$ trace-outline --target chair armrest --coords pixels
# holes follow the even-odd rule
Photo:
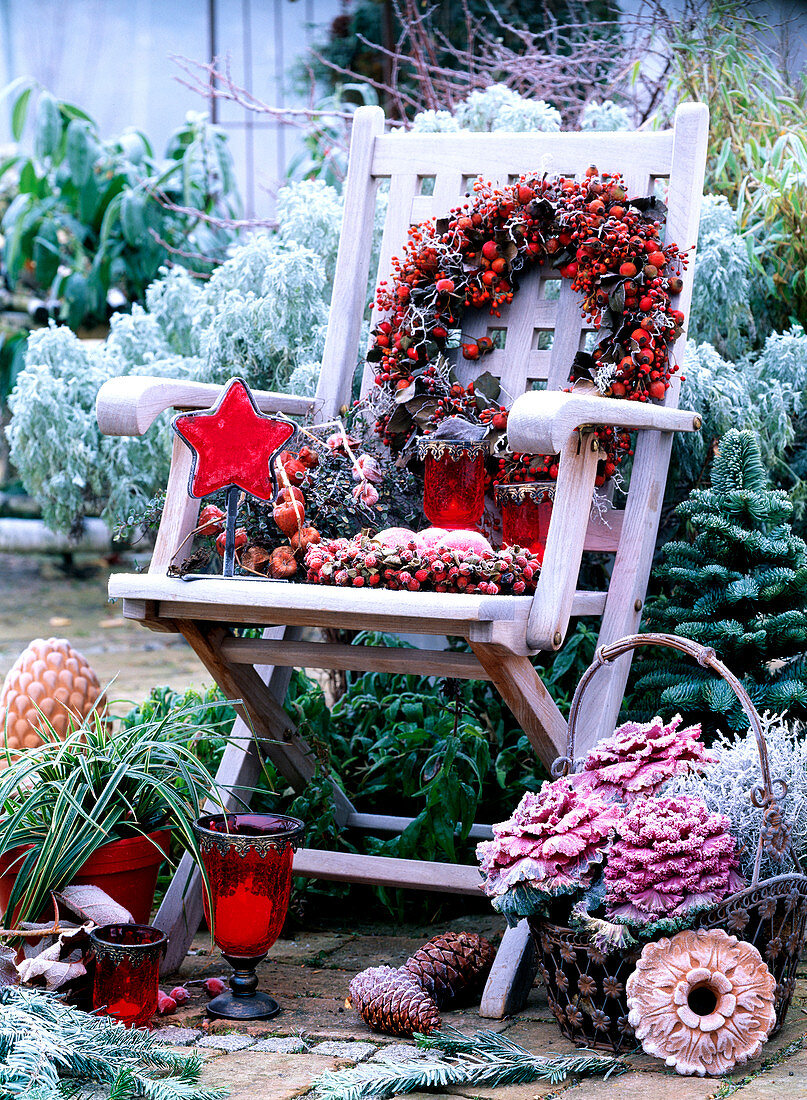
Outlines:
[[[633,401],[603,397],[594,392],[532,391],[518,397],[510,410],[507,427],[509,445],[514,451],[532,454],[559,454],[571,435],[579,428],[586,425],[612,425],[627,429],[645,429],[663,431],[698,431],[702,425],[701,417],[692,411]]]
[[[185,409],[210,408],[221,394],[222,385],[152,376],[129,375],[107,380],[100,389],[96,401],[96,415],[101,433],[112,436],[140,436],[147,430],[161,412],[170,408]],[[314,408],[314,398],[263,391],[253,391],[253,396],[260,411],[266,413],[281,412],[291,415],[307,415]]]

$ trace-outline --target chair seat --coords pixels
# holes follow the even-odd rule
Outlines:
[[[162,621],[193,619],[255,625],[275,625],[337,627],[460,636],[475,642],[500,645],[514,654],[529,655],[525,641],[532,596],[498,596],[358,589],[241,578],[206,577],[189,581],[157,574],[112,574],[109,584],[110,597],[124,599],[124,617]],[[604,611],[605,593],[577,591],[571,615],[600,615]]]

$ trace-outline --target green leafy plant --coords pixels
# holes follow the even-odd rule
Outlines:
[[[234,236],[225,221],[238,213],[232,161],[225,134],[194,112],[169,140],[164,159],[157,158],[146,136],[134,129],[108,140],[102,140],[96,123],[79,107],[59,100],[29,80],[21,79],[5,90],[10,104],[12,134],[17,143],[23,138],[30,109],[34,113],[31,155],[20,152],[0,163],[0,177],[15,172],[17,193],[1,220],[4,237],[2,256],[8,281],[13,285],[19,280],[44,296],[60,300],[60,317],[74,329],[85,323],[107,320],[107,294],[115,286],[131,301],[140,301],[161,267],[177,249],[209,271],[209,260],[221,259]]]
[[[165,716],[132,724],[120,723],[92,713],[62,741],[42,715],[43,744],[13,759],[7,755],[7,766],[0,775],[0,856],[15,852],[12,869],[17,875],[6,910],[20,921],[37,919],[52,890],[70,883],[79,869],[96,850],[111,841],[129,836],[144,836],[159,828],[171,828],[178,843],[200,860],[198,844],[192,827],[208,797],[218,798],[214,779],[197,754],[182,741],[188,736],[183,714],[169,710]]]
[[[229,1090],[199,1085],[202,1059],[167,1051],[147,1030],[126,1028],[110,1017],[88,1014],[63,1003],[58,997],[38,990],[8,987],[0,991],[0,1090],[5,1097],[32,1100],[58,1100],[80,1094],[124,1100],[224,1100]]]

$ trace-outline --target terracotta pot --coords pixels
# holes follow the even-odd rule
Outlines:
[[[73,879],[73,884],[87,884],[97,886],[130,912],[136,923],[144,924],[148,923],[154,898],[159,867],[169,848],[170,834],[169,830],[157,830],[144,837],[138,836],[114,841],[99,848],[82,866]],[[5,912],[17,875],[17,868],[12,866],[22,849],[15,849],[0,857],[0,911]],[[160,847],[155,848],[151,840]]]

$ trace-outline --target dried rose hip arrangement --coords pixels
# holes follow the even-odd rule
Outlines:
[[[468,310],[484,310],[497,317],[518,291],[520,277],[532,267],[551,264],[581,297],[581,311],[597,332],[594,348],[577,354],[570,368],[569,384],[585,380],[603,395],[638,401],[662,401],[678,366],[670,355],[685,318],[674,306],[686,258],[675,243],[661,244],[665,207],[653,198],[629,199],[622,176],[589,168],[582,180],[527,176],[504,188],[477,181],[472,199],[445,219],[412,226],[402,258],[394,258],[392,279],[379,285],[376,304],[383,318],[376,323],[368,359],[376,375],[369,399],[354,405],[339,430],[303,429],[305,445],[281,452],[275,467],[279,490],[272,507],[243,499],[236,539],[236,561],[243,574],[332,585],[490,594],[533,592],[542,554],[513,544],[500,549],[500,519],[492,499],[497,486],[555,480],[558,472],[558,456],[515,454],[507,447],[507,415],[499,380],[487,371],[466,382],[469,361],[480,361],[495,350],[492,337],[463,337],[463,320]],[[483,444],[480,493],[487,492],[483,517],[464,523],[465,530],[422,529],[423,454],[417,445],[432,440],[449,447],[460,442],[469,452]],[[198,571],[224,550],[224,511],[213,497],[202,511],[196,533],[206,538],[180,571]],[[598,430],[603,453],[596,482],[602,486],[632,449],[629,432],[604,426]]]

